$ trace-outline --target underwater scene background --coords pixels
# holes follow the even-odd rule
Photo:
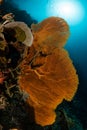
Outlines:
[[[20,96],[18,98],[17,96],[17,102],[15,97],[12,105],[12,109],[8,107],[8,110],[4,111],[0,110],[0,115],[1,113],[0,119],[1,117],[0,122],[2,130],[12,130],[12,128],[16,128],[22,130],[48,130],[87,130],[87,15],[86,17],[87,11],[87,2],[86,0],[42,0],[44,1],[38,0],[31,0],[33,1],[27,0],[5,0],[1,6],[0,4],[0,15],[2,15],[12,12],[15,16],[15,20],[18,21],[22,21],[26,23],[30,28],[31,23],[36,23],[40,22],[46,18],[50,17],[51,16],[57,16],[61,17],[65,19],[69,25],[70,29],[70,36],[65,46],[65,48],[69,53],[70,57],[72,60],[77,72],[79,79],[79,85],[78,89],[74,98],[71,102],[67,102],[65,101],[56,109],[56,113],[60,115],[59,111],[61,111],[61,107],[64,110],[62,116],[64,116],[62,122],[61,119],[57,119],[55,123],[52,125],[44,127],[30,123],[30,124],[25,120],[29,117],[25,111],[25,109],[19,110],[19,108],[21,105],[21,103],[19,107],[15,106],[18,105]],[[67,6],[68,3],[67,2],[71,1],[74,5],[78,3],[80,3],[81,6],[78,7],[83,9],[83,16],[81,20],[76,20],[79,21],[75,23],[71,20],[75,18],[73,17],[72,12],[69,14],[68,18],[63,15],[62,16],[59,12],[59,15],[57,10],[54,11],[58,13],[54,13],[53,10],[54,10],[56,5],[60,3],[60,1],[64,1],[66,3],[65,6]],[[15,114],[13,115],[8,116],[10,112],[10,109],[12,112],[13,108],[17,111],[13,113]],[[82,16],[74,16],[78,19]],[[11,121],[12,116],[15,117],[15,121],[14,119]],[[82,10],[80,8],[79,12]],[[77,14],[75,15],[79,15],[81,14]],[[12,102],[11,100],[10,98],[10,102]],[[27,116],[25,116],[26,113]],[[69,18],[70,15],[70,20]],[[62,125],[63,122],[63,127]],[[20,126],[23,125],[22,127]]]

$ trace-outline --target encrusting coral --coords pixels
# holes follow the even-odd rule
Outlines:
[[[33,41],[33,36],[30,29],[24,22],[20,22],[14,21],[14,15],[12,13],[8,13],[3,16],[1,16],[0,29],[0,85],[5,87],[7,91],[9,85],[10,86],[14,86],[13,80],[15,80],[15,85],[16,83],[16,79],[18,75],[17,76],[16,68],[19,64],[20,62],[23,58],[23,56],[26,52],[28,47],[31,46],[31,45]]]
[[[69,56],[67,52],[63,47],[67,40],[69,36],[69,28],[67,24],[62,18],[54,17],[50,17],[38,24],[34,25],[32,25],[32,31],[34,38],[33,45],[29,48],[29,52],[26,57],[22,62],[20,66],[21,72],[21,76],[20,74],[18,82],[19,84],[21,89],[29,93],[29,97],[27,100],[28,104],[34,108],[35,115],[35,119],[36,123],[42,125],[40,126],[44,126],[52,124],[55,122],[56,116],[55,110],[56,108],[63,100],[64,99],[68,101],[72,101],[71,100],[75,94],[78,87],[78,77],[76,73],[76,71]]]

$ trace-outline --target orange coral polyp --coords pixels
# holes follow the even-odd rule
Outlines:
[[[55,17],[51,17],[36,25],[32,25],[32,30],[34,34],[34,36],[37,36],[37,40],[34,39],[33,45],[30,48],[30,52],[27,56],[22,62],[21,67],[20,65],[21,70],[21,74],[18,81],[19,84],[21,89],[29,93],[29,97],[27,100],[28,104],[34,108],[35,115],[35,119],[36,123],[41,125],[42,126],[50,125],[54,123],[56,118],[55,110],[58,105],[64,100],[71,101],[77,90],[79,81],[78,82],[78,77],[76,73],[76,71],[68,54],[66,50],[62,48],[66,41],[69,35],[69,28],[67,24],[63,19]],[[47,38],[50,33],[50,37],[49,42],[48,42]],[[55,42],[54,38],[59,43]],[[61,37],[58,36],[62,35],[61,36]],[[49,45],[50,42],[50,47]]]

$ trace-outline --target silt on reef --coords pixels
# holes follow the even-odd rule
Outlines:
[[[55,108],[64,100],[71,101],[77,90],[79,81],[78,82],[78,77],[76,73],[76,71],[70,58],[67,52],[63,47],[65,44],[68,38],[70,33],[68,24],[66,23],[64,19],[56,17],[51,17],[44,20],[40,23],[31,26],[34,39],[32,46],[29,48],[29,52],[25,58],[20,65],[21,75],[19,76],[18,83],[21,89],[29,93],[29,97],[27,100],[28,104],[34,108],[35,115],[35,119],[36,123],[41,125],[42,126],[50,125],[54,123],[56,118]]]

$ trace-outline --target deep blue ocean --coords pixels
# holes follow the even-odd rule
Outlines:
[[[87,120],[86,122],[87,116],[87,81],[87,0],[77,0],[75,1],[79,1],[82,6],[84,10],[84,16],[82,20],[76,24],[72,25],[69,22],[70,29],[70,33],[71,33],[69,38],[67,42],[65,47],[68,51],[70,56],[73,61],[73,63],[77,71],[79,78],[79,85],[78,90],[76,94],[76,97],[77,99],[80,103],[81,108],[77,107],[78,110],[82,117],[82,122],[86,121],[85,122],[85,126],[87,124]],[[49,5],[52,0],[7,0],[6,3],[6,5],[4,5],[4,11],[7,12],[11,12],[15,13],[16,19],[22,21],[23,21],[30,24],[34,22],[35,23],[39,22],[52,15],[48,13],[46,9]],[[57,2],[59,1],[63,1],[61,0],[57,0]],[[29,20],[30,17],[31,18],[30,21]],[[86,116],[84,119],[84,115]],[[66,2],[68,1],[66,0],[65,0]],[[68,23],[67,19],[66,20]],[[28,15],[29,17],[28,19]]]

